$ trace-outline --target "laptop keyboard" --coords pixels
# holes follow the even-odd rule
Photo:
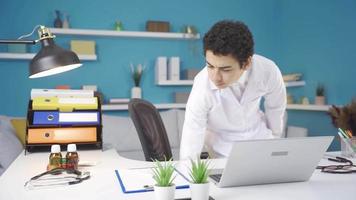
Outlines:
[[[213,174],[209,176],[211,178],[218,183],[218,181],[219,183],[222,176],[222,174]]]

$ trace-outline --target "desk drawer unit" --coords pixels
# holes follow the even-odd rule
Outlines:
[[[97,140],[97,128],[95,127],[81,127],[79,128],[36,128],[28,129],[28,135],[27,142],[28,144],[51,143],[63,143],[86,142],[96,142]]]

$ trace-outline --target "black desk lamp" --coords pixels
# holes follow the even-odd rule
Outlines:
[[[79,67],[82,65],[77,55],[73,52],[62,48],[56,45],[53,39],[56,37],[50,33],[49,29],[43,26],[39,26],[38,32],[39,36],[39,39],[34,41],[30,40],[0,40],[0,44],[31,44],[33,45],[40,41],[41,41],[42,47],[40,51],[33,58],[30,63],[29,70],[29,78],[38,78],[52,75],[68,71]]]

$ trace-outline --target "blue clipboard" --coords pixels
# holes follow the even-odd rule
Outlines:
[[[115,173],[120,185],[122,191],[126,194],[134,193],[149,192],[153,191],[153,188],[151,187],[146,187],[142,186],[141,188],[134,189],[130,189],[132,190],[126,188],[122,177],[122,174],[120,174],[119,170],[115,170]],[[189,188],[189,184],[185,184],[183,185],[178,185],[177,184],[176,189],[185,189]],[[189,181],[183,176],[176,170],[175,171],[177,172],[177,176],[180,176],[189,183]]]

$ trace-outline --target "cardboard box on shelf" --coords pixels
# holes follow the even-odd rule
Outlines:
[[[187,80],[194,80],[194,77],[198,74],[200,70],[198,69],[186,69],[185,72],[185,76],[183,77]]]
[[[71,40],[70,45],[71,50],[78,54],[85,55],[95,55],[95,41],[91,41],[77,40]]]
[[[170,32],[170,26],[169,22],[163,21],[147,21],[146,24],[146,31],[155,32]]]
[[[187,103],[189,95],[189,92],[175,92],[174,95],[175,103]]]

